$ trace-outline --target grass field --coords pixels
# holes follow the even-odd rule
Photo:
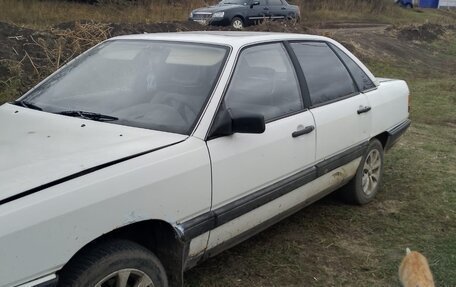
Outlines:
[[[338,34],[326,33],[352,45],[376,76],[406,79],[411,91],[411,112],[412,126],[402,139],[386,156],[384,184],[376,200],[364,207],[345,205],[333,196],[327,197],[241,244],[207,261],[185,274],[186,286],[367,286],[398,286],[397,269],[407,247],[424,253],[428,258],[438,286],[456,287],[456,28],[448,26],[447,31],[436,40],[403,40],[398,33],[392,31],[390,36],[380,39],[369,30]],[[46,29],[51,25],[77,19],[92,19],[104,22],[149,22],[185,19],[188,10],[200,4],[197,0],[183,1],[179,12],[171,13],[163,1],[161,5],[149,6],[148,11],[139,11],[139,7],[109,6],[105,11],[101,7],[53,1],[0,0],[0,20],[28,27]],[[351,12],[338,6],[327,6],[332,0],[322,0],[319,4],[314,1],[307,2],[313,13],[303,14],[303,26],[331,20],[382,22],[396,24],[441,23],[456,24],[456,13],[444,11],[407,11],[386,5],[377,12],[370,5]],[[9,89],[0,90],[0,103],[19,95],[20,78],[14,77],[14,64],[8,82],[3,84]],[[340,0],[346,5],[356,0]]]
[[[147,23],[182,20],[186,20],[191,10],[205,5],[203,0],[181,1],[175,1],[177,5],[169,5],[166,0],[161,0],[151,1],[142,5],[121,5],[117,4],[97,5],[90,5],[82,3],[62,1],[58,0],[52,1],[18,0],[0,0],[0,18],[2,21],[33,28],[46,28],[59,23],[78,20],[93,20],[98,22],[121,23]]]

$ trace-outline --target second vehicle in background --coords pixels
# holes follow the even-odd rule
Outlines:
[[[257,1],[253,0],[223,0],[218,4],[213,6],[195,9],[190,14],[189,19],[203,24],[227,26],[230,25],[236,29],[241,29],[249,25],[254,24],[265,19],[270,19],[275,20],[279,19],[298,20],[300,16],[300,11],[298,6],[289,4],[284,0],[261,0]]]
[[[413,6],[413,1],[411,0],[395,0],[395,3],[401,5],[402,7],[409,8],[413,8],[414,4]]]

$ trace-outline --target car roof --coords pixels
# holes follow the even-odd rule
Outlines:
[[[303,34],[268,32],[220,31],[194,31],[190,32],[155,33],[129,35],[121,36],[109,39],[112,40],[124,39],[133,40],[152,40],[175,41],[216,44],[234,46],[242,46],[249,44],[260,42],[292,40],[329,40],[328,38],[320,36]]]

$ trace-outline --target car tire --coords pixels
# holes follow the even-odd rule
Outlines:
[[[293,23],[298,23],[300,20],[298,15],[294,14],[289,14],[285,19],[290,22]]]
[[[384,152],[383,147],[379,140],[375,139],[370,141],[367,151],[363,156],[354,178],[345,186],[341,190],[341,196],[346,202],[356,204],[363,205],[372,201],[377,194],[382,181],[383,173],[383,158]]]
[[[113,240],[99,245],[93,246],[70,261],[59,275],[59,286],[66,287],[94,286],[98,287],[113,286],[137,286],[138,282],[147,283],[139,286],[167,287],[168,283],[165,269],[157,257],[147,249],[140,245],[130,241],[124,240]]]
[[[232,28],[239,30],[243,29],[245,24],[244,23],[243,19],[239,17],[235,17],[231,20],[231,24]]]

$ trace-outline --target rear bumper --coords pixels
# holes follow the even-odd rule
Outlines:
[[[391,148],[396,144],[399,139],[411,125],[411,119],[407,119],[391,129],[387,131],[389,135],[385,146],[385,150],[389,150]]]

